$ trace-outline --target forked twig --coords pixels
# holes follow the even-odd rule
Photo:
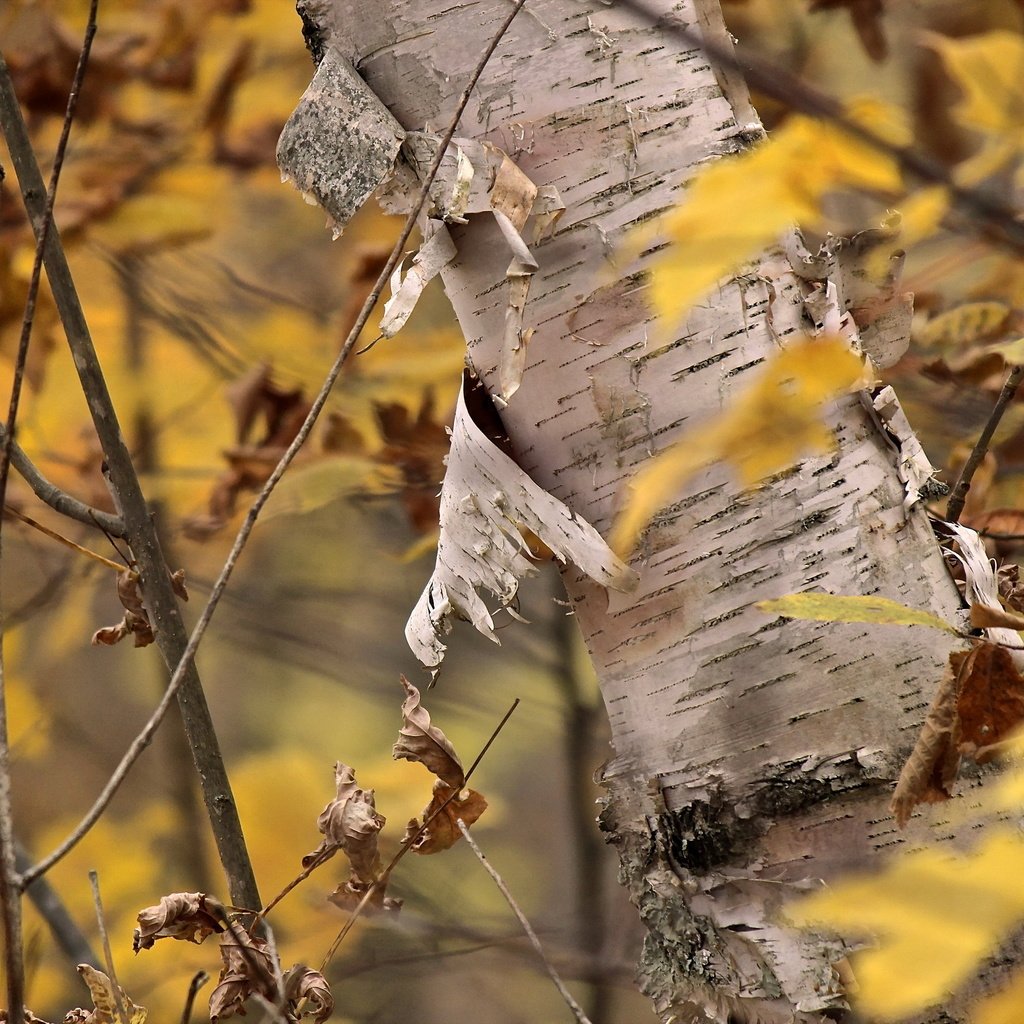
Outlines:
[[[77,844],[99,818],[137,759],[149,744],[194,661],[196,652],[259,515],[276,486],[310,434],[347,359],[404,251],[417,219],[471,94],[488,60],[526,0],[515,0],[512,11],[497,31],[477,65],[462,94],[398,239],[376,281],[295,437],[252,504],[173,672],[162,699],[117,766],[95,802],[72,833],[49,855],[26,874],[25,879],[36,877],[47,870]],[[260,905],[258,900],[237,899],[233,896],[235,902],[245,905]]]
[[[957,523],[963,511],[973,476],[988,450],[991,441],[1005,411],[1015,394],[1024,377],[1024,366],[1013,366],[1005,381],[988,419],[962,470],[949,498],[945,518],[949,523]]]
[[[497,871],[488,861],[461,818],[458,818],[456,824],[479,861],[495,883],[508,903],[541,960],[546,970],[560,994],[572,1012],[579,1024],[591,1024],[587,1016],[568,990],[554,966],[546,956],[537,936],[525,915],[519,907],[503,879]]]
[[[10,757],[6,701],[6,679],[3,660],[3,610],[0,602],[0,915],[3,921],[4,955],[6,969],[8,1013],[13,1020],[20,1021],[24,1013],[24,974],[21,914],[21,895],[23,883],[17,872],[11,801]],[[70,92],[41,220],[37,225],[38,238],[21,330],[3,442],[0,452],[0,509],[4,505],[14,431],[24,375],[47,237],[50,229],[57,187],[76,106],[96,29],[97,0],[92,0]],[[7,71],[0,54],[0,70]]]

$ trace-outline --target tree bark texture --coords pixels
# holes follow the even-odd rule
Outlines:
[[[760,600],[805,590],[882,595],[956,621],[961,604],[920,503],[909,506],[897,466],[910,440],[893,427],[901,415],[890,391],[874,407],[870,394],[842,399],[831,416],[839,445],[833,456],[807,460],[754,492],[741,490],[726,466],[711,466],[656,518],[632,561],[641,583],[630,595],[609,592],[569,565],[564,581],[596,668],[614,733],[602,827],[619,852],[622,878],[649,929],[641,964],[641,983],[664,1021],[817,1022],[841,1016],[847,1000],[836,968],[846,949],[832,937],[787,929],[779,913],[787,899],[903,843],[947,837],[947,814],[932,809],[899,833],[887,810],[892,786],[940,677],[952,638],[927,630],[773,620],[753,607]],[[629,229],[681,201],[688,179],[707,161],[742,150],[763,135],[742,83],[622,9],[592,0],[531,0],[511,28],[481,79],[456,135],[489,142],[508,153],[537,186],[555,186],[566,208],[551,237],[532,248],[538,264],[523,322],[534,329],[522,384],[501,413],[518,461],[534,480],[606,535],[635,468],[722,409],[789,335],[819,332],[830,314],[854,331],[863,296],[854,244],[811,257],[793,235],[713,293],[662,341],[644,299],[643,262],[623,272],[615,250]],[[404,129],[441,131],[478,55],[509,8],[503,0],[299,0],[311,50],[342,53]],[[441,272],[467,341],[470,362],[493,392],[499,392],[499,351],[506,320],[509,252],[494,217],[472,216],[449,227],[458,255]],[[663,0],[663,15],[721,39],[727,38],[716,2]],[[866,350],[898,350],[905,316],[858,325]],[[744,210],[722,210],[723,231]]]

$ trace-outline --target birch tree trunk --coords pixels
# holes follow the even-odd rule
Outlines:
[[[656,519],[633,562],[641,583],[631,595],[611,593],[571,566],[563,572],[566,587],[595,665],[612,725],[614,755],[603,772],[607,795],[601,826],[620,853],[622,877],[649,930],[640,966],[641,984],[664,1021],[820,1021],[839,1018],[847,1001],[835,966],[845,951],[828,937],[786,929],[778,914],[786,899],[902,843],[944,833],[940,814],[918,817],[900,834],[887,810],[891,789],[949,654],[950,638],[927,630],[773,621],[753,607],[758,600],[810,589],[843,594],[880,594],[954,620],[961,605],[920,504],[907,509],[898,467],[901,454],[896,401],[852,396],[833,411],[839,448],[833,457],[809,460],[754,492],[742,492],[725,467],[711,467]],[[687,181],[705,161],[745,148],[763,134],[742,83],[624,10],[592,0],[531,0],[511,27],[480,82],[456,134],[499,146],[538,186],[555,186],[567,208],[551,237],[533,249],[539,265],[525,311],[525,326],[534,328],[522,386],[501,413],[519,463],[536,482],[605,535],[635,468],[722,408],[789,334],[818,331],[830,301],[856,320],[855,250],[849,246],[811,258],[794,236],[712,294],[666,342],[654,342],[642,275],[617,269],[615,247],[629,228],[678,202]],[[478,56],[509,9],[507,0],[299,0],[313,51],[342,53],[406,131],[442,130]],[[508,249],[495,218],[474,216],[450,229],[457,254],[442,272],[476,371],[496,394],[507,310]],[[663,13],[722,41],[726,36],[715,0],[661,0]],[[899,346],[899,316],[890,323],[860,324],[865,345],[877,352]],[[723,231],[744,210],[722,210]]]

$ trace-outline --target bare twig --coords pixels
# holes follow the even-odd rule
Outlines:
[[[92,527],[97,528],[114,537],[124,537],[124,525],[120,517],[92,507],[68,494],[44,477],[15,440],[10,443],[10,464],[14,467],[40,500],[62,515]],[[6,430],[0,426],[0,444],[5,443],[7,436]]]
[[[987,236],[1019,252],[1024,250],[1024,226],[1015,210],[989,191],[981,188],[965,188],[957,183],[946,166],[912,147],[895,144],[847,117],[841,101],[807,83],[776,63],[758,56],[739,46],[726,45],[693,30],[638,0],[618,0],[618,6],[632,11],[663,33],[705,53],[716,65],[742,74],[751,87],[794,110],[829,121],[853,137],[895,160],[904,171],[922,181],[943,186],[948,190],[952,201],[969,216],[972,225],[984,225]]]
[[[331,960],[375,893],[386,886],[391,874],[396,866],[413,847],[417,839],[424,834],[429,826],[459,794],[460,790],[453,790],[451,794],[423,821],[415,833],[405,839],[397,852],[381,873],[377,880],[371,884],[332,943],[320,966],[320,972],[325,971]],[[516,698],[474,760],[471,766],[464,776],[464,783],[468,781],[486,753],[520,703],[520,699]]]
[[[180,1024],[189,1024],[195,999],[199,989],[209,981],[209,975],[206,971],[199,970],[193,977],[190,984],[182,1014]]]
[[[557,971],[545,954],[537,936],[525,915],[519,907],[507,886],[497,871],[488,861],[461,818],[456,820],[456,824],[474,853],[497,886],[508,903],[541,960],[547,972],[564,1000],[572,1012],[579,1024],[590,1024],[589,1019],[568,990]]]
[[[172,693],[177,696],[192,756],[199,777],[206,807],[234,904],[259,907],[260,899],[208,705],[191,655],[184,657],[188,638],[172,588],[158,537],[131,456],[124,439],[55,225],[45,238],[44,265],[107,464],[109,477],[124,523],[124,533],[140,572],[145,600],[154,628],[156,642],[169,669],[178,672]],[[44,208],[42,181],[6,63],[0,54],[0,122],[32,224],[39,233]],[[26,874],[28,882],[58,860],[83,836],[124,779],[121,774],[102,793],[103,808],[94,806],[91,819],[61,848]],[[149,742],[166,708],[150,729],[148,724],[140,745],[133,744],[132,764]]]
[[[425,201],[465,107],[483,69],[506,30],[527,0],[516,0],[511,12],[493,38],[466,86],[399,237],[311,406],[306,418],[250,508],[192,632],[178,659],[163,698],[112,774],[100,795],[71,835],[50,855],[34,867],[25,877],[35,877],[57,862],[85,835],[102,813],[137,759],[149,744],[171,701],[191,669],[196,652],[259,515],[276,486],[307,439],[348,357],[403,253],[414,228],[420,209]],[[232,902],[245,906],[261,906],[258,898],[240,897],[232,891]],[[133,518],[124,509],[126,525]]]
[[[11,801],[10,758],[6,703],[6,679],[3,660],[3,610],[0,602],[0,914],[3,920],[4,951],[7,979],[8,1013],[13,1020],[20,1021],[24,1012],[24,973],[21,919],[21,897],[22,881],[17,872]],[[38,239],[23,319],[6,422],[6,432],[0,452],[0,508],[4,506],[12,446],[40,280],[44,253],[50,228],[57,187],[76,106],[96,29],[97,0],[92,0],[83,41],[69,94],[62,130],[41,215],[35,224]],[[43,198],[41,176],[39,182],[39,199]],[[0,67],[6,73],[6,67],[0,54]]]
[[[1015,366],[1011,370],[994,405],[988,420],[967,460],[953,489],[947,505],[946,521],[956,523],[962,513],[973,476],[988,450],[992,438],[1006,409],[1013,398],[1024,376],[1024,366]]]
[[[71,916],[56,890],[45,879],[39,878],[26,888],[25,893],[47,925],[58,946],[65,954],[72,965],[85,963],[100,969],[101,963],[86,937]],[[32,861],[26,849],[16,839],[15,844],[17,870],[22,871],[31,865]]]
[[[88,875],[90,882],[94,907],[104,952],[106,970],[111,983],[119,1021],[123,1024],[130,1024],[115,969],[100,893],[97,870],[93,869],[89,871]]]
[[[9,505],[5,505],[3,511],[36,530],[67,547],[96,561],[117,572],[122,572],[125,566],[107,558],[75,542],[26,515]]]

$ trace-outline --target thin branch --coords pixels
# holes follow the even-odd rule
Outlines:
[[[276,486],[310,434],[347,359],[402,255],[464,110],[484,67],[514,18],[527,0],[516,0],[512,10],[494,36],[466,85],[400,235],[310,408],[305,420],[250,508],[192,632],[176,664],[163,698],[114,771],[98,798],[71,835],[50,855],[25,874],[25,879],[33,878],[47,870],[79,842],[103,812],[135,762],[151,741],[172,700],[192,667],[196,652],[259,515]],[[258,898],[239,897],[232,891],[232,902],[244,906],[262,906]],[[0,84],[3,69],[0,64]],[[129,517],[125,508],[126,524]]]
[[[590,1024],[589,1019],[568,990],[557,971],[545,954],[537,936],[525,915],[519,907],[501,876],[488,861],[461,818],[456,823],[473,852],[502,893],[537,953],[557,989],[577,1020],[581,1024]]]
[[[111,560],[75,542],[26,515],[9,505],[5,505],[3,509],[4,513],[10,515],[29,526],[72,550],[84,555],[117,572],[123,571],[125,566]]]
[[[101,898],[97,871],[93,869],[88,872],[96,916],[104,952],[107,975],[110,980],[119,1021],[123,1024],[130,1024],[126,1011],[123,997],[116,973]]]
[[[25,893],[47,925],[58,946],[65,954],[72,965],[86,963],[98,969],[102,965],[86,937],[71,916],[56,890],[44,879],[38,879],[26,888]],[[19,871],[26,869],[32,862],[27,850],[15,840],[16,864]]]
[[[1011,370],[994,405],[988,420],[961,472],[947,504],[946,520],[951,523],[957,523],[963,511],[973,476],[988,450],[992,438],[1006,409],[1013,398],[1024,377],[1024,366],[1015,366]]]
[[[10,443],[10,462],[40,500],[59,513],[82,524],[97,528],[114,537],[123,537],[125,530],[124,524],[120,517],[90,506],[60,489],[43,475],[16,441]],[[6,441],[7,431],[0,426],[0,445]]]
[[[52,227],[44,243],[44,265],[109,472],[109,480],[124,521],[125,535],[140,573],[145,600],[163,659],[178,675],[172,691],[177,697],[210,822],[234,904],[259,907],[260,899],[220,748],[201,682],[190,655],[184,658],[188,637],[170,581],[158,537],[98,359],[56,226]],[[0,54],[0,121],[32,225],[39,231],[44,210],[42,180],[6,63]],[[147,726],[143,744],[133,747],[136,758],[152,738],[152,730]],[[124,776],[104,790],[104,807]],[[40,865],[29,872],[29,880],[40,875]],[[86,829],[76,831],[75,843],[85,833]],[[71,848],[65,843],[59,855]]]
[[[181,1017],[181,1024],[189,1024],[195,999],[199,989],[209,981],[210,975],[205,971],[200,970],[192,977]]]
[[[7,722],[6,681],[3,658],[3,610],[0,602],[0,914],[3,920],[4,956],[7,978],[7,1011],[13,1020],[20,1021],[24,1012],[24,975],[21,903],[22,879],[18,876],[11,801],[10,753]],[[38,237],[18,347],[3,444],[0,448],[0,509],[4,506],[11,451],[41,275],[44,251],[51,224],[57,187],[76,106],[96,29],[97,0],[92,0],[83,41],[69,94],[60,138],[41,216],[35,225]],[[39,196],[42,197],[42,180],[37,168]],[[0,67],[6,73],[6,66],[0,53]],[[15,100],[15,108],[20,118],[20,111]]]
[[[909,146],[896,145],[848,117],[840,100],[814,87],[774,62],[758,56],[739,46],[724,45],[685,26],[638,0],[617,0],[617,5],[633,12],[665,34],[695,49],[702,50],[716,65],[743,75],[749,86],[796,111],[823,119],[843,129],[846,133],[896,161],[903,170],[921,181],[946,187],[954,204],[970,217],[972,223],[984,224],[987,237],[1009,246],[1015,252],[1024,251],[1024,224],[1019,219],[1019,211],[1007,205],[991,192],[981,188],[965,188],[957,183],[946,166]]]

